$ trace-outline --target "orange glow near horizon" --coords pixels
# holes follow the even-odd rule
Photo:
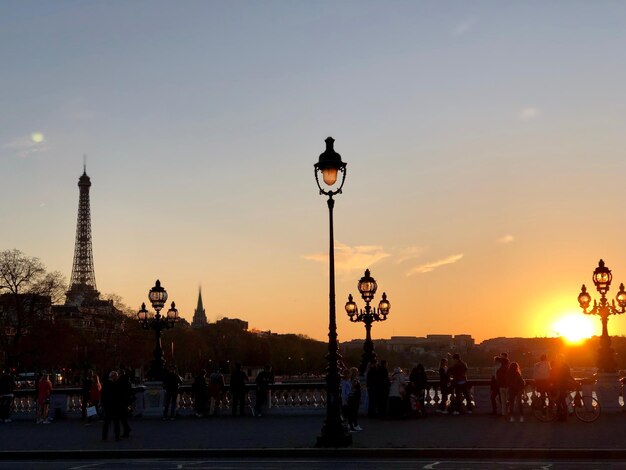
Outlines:
[[[557,335],[563,337],[569,344],[580,344],[585,340],[591,338],[595,333],[596,325],[592,318],[580,313],[567,313],[552,323],[552,329]]]

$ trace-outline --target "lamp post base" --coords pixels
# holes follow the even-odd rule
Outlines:
[[[321,435],[317,437],[316,447],[346,447],[352,445],[352,436],[346,426],[341,423],[330,426],[326,423],[322,429]]]

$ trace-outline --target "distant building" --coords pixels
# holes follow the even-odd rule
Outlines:
[[[0,294],[0,319],[4,328],[3,334],[8,337],[12,337],[16,335],[20,311],[22,316],[21,321],[22,323],[21,334],[25,335],[29,333],[29,327],[32,320],[44,318],[49,318],[51,313],[51,300],[50,296],[43,296],[35,294],[20,294],[17,296],[18,306],[16,306],[16,299],[14,295],[9,293]],[[17,310],[19,305],[20,310]]]
[[[248,331],[248,322],[238,319],[232,319],[225,317],[216,322],[216,325],[229,326],[235,329],[242,331]]]
[[[205,310],[203,307],[203,305],[201,293],[201,289],[199,289],[198,301],[191,325],[192,328],[201,328],[207,325],[208,323]]]

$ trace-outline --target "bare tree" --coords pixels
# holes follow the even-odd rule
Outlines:
[[[66,280],[60,272],[47,273],[45,267],[38,258],[27,256],[17,249],[0,251],[0,294],[8,294],[12,300],[11,309],[0,317],[0,326],[2,326],[3,343],[9,350],[9,363],[13,361],[19,354],[20,342],[25,332],[32,327],[35,320],[53,303],[62,300],[66,287]],[[7,328],[10,332],[10,337],[6,337]]]

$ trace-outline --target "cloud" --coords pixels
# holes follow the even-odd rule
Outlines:
[[[477,18],[473,17],[469,17],[464,20],[460,23],[451,31],[454,36],[461,36],[465,34],[473,28],[477,21]]]
[[[415,274],[426,273],[430,272],[442,266],[455,263],[462,259],[464,256],[464,254],[455,254],[442,259],[420,265],[414,267],[409,270],[406,275],[410,276]]]
[[[355,271],[361,271],[390,256],[382,246],[378,246],[368,245],[351,247],[345,244],[339,242],[335,242],[335,267],[337,271],[347,273]],[[328,253],[312,253],[314,254],[304,255],[303,258],[308,260],[325,263],[328,263]]]
[[[515,238],[514,237],[513,235],[507,234],[496,239],[496,241],[497,243],[506,244],[513,242]]]
[[[48,149],[44,135],[39,132],[34,132],[28,136],[20,137],[10,142],[4,144],[2,147],[20,158],[25,158],[32,154],[44,151]]]
[[[537,117],[541,114],[541,110],[539,108],[530,106],[532,107],[526,107],[521,110],[518,115],[519,119],[523,121],[528,121],[533,119]]]
[[[403,248],[397,250],[397,253],[394,254],[395,262],[396,264],[400,264],[408,260],[416,258],[422,255],[426,250],[426,248],[418,246],[413,246],[409,247]]]

